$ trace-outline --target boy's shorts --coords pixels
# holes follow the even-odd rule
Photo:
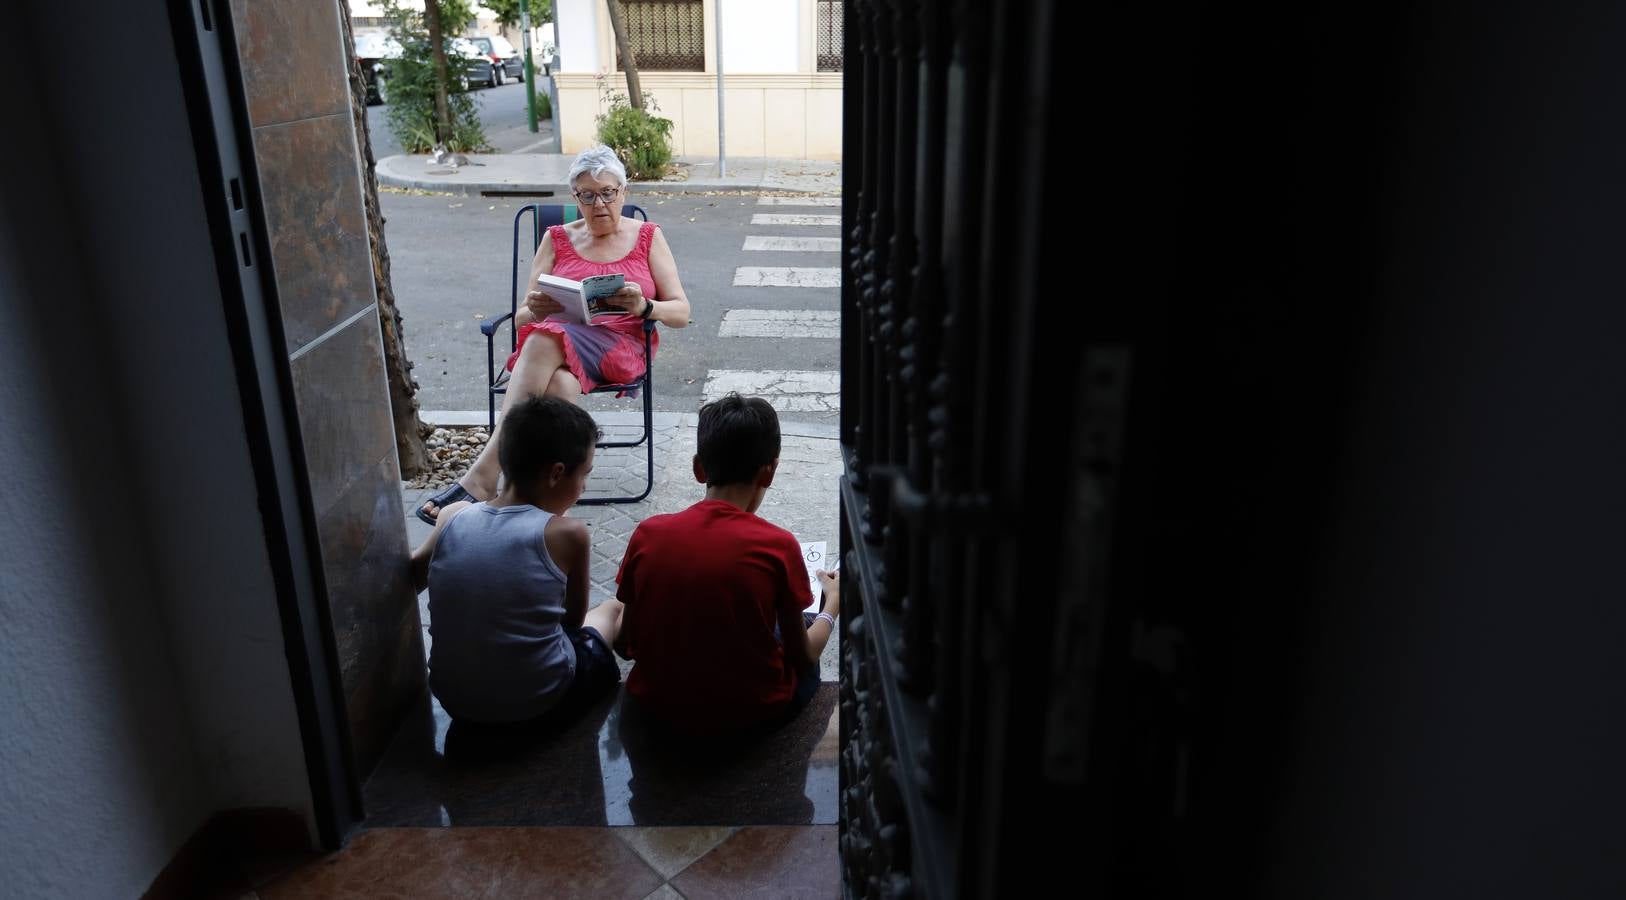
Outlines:
[[[620,681],[620,671],[610,647],[598,630],[589,625],[578,628],[564,627],[564,631],[575,648],[577,661],[573,679],[565,694],[554,707],[533,721],[545,723],[551,721],[561,724],[579,714],[609,691],[613,691]]]
[[[491,723],[454,719],[453,727],[467,737],[489,734],[540,734],[561,730],[619,684],[620,672],[611,649],[598,630],[588,625],[579,628],[563,627],[576,652],[576,666],[572,680],[557,703],[545,713],[530,719],[515,722]]]

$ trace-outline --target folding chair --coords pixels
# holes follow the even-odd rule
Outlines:
[[[531,262],[547,227],[576,219],[576,206],[531,204],[520,209],[514,218],[510,311],[506,314],[482,323],[480,328],[487,341],[488,377],[488,424],[494,432],[496,423],[497,396],[506,393],[510,372],[496,365],[495,344],[497,331],[506,323],[510,334],[509,356],[517,346],[517,329],[512,325],[521,291],[522,277],[528,283]],[[646,480],[644,490],[636,495],[593,497],[585,496],[578,501],[578,505],[593,505],[640,502],[652,491],[654,458],[652,425],[653,415],[651,356],[651,339],[656,322],[646,321],[643,328],[645,367],[644,374],[636,381],[624,384],[607,384],[596,387],[591,393],[619,392],[636,389],[640,391],[643,403],[642,434],[637,440],[599,442],[597,448],[626,448],[646,445]],[[647,221],[648,215],[640,206],[625,204],[622,214]],[[520,243],[527,215],[530,219],[529,243]],[[522,246],[527,249],[522,258]]]

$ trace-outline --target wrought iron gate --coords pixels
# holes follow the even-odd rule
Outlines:
[[[1054,108],[1053,2],[954,3],[919,0],[850,0],[845,4],[842,421],[846,474],[843,483],[842,858],[847,891],[859,897],[960,897],[1009,893],[1011,875],[1047,847],[1014,829],[1078,799],[1084,782],[1083,735],[1090,699],[1084,674],[1093,665],[1099,610],[1083,602],[1104,574],[1088,565],[1107,536],[1129,359],[1120,344],[1059,345],[1043,328],[1045,270],[1069,251],[1035,216],[1003,218],[1011,209],[1041,207],[1056,134],[1046,123]]]

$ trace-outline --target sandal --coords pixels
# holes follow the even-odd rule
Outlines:
[[[424,522],[432,526],[436,524],[436,518],[425,511],[425,505],[433,503],[437,508],[437,516],[439,510],[444,510],[448,505],[463,500],[478,502],[460,483],[454,481],[450,486],[423,501],[416,512],[417,517]]]

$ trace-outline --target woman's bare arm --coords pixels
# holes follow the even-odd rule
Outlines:
[[[558,303],[539,291],[530,288],[516,312],[514,323],[515,328],[527,323],[544,317],[552,312],[558,311]],[[534,285],[538,276],[542,274],[551,274],[554,264],[554,251],[551,235],[545,231],[538,247],[532,263],[527,287]],[[538,310],[533,308],[533,304],[543,303],[552,305],[553,309],[537,314]]]
[[[691,305],[683,290],[674,257],[662,231],[657,229],[654,234],[649,256],[651,271],[656,283],[659,301],[655,303],[651,318],[670,328],[685,328],[691,320]]]

